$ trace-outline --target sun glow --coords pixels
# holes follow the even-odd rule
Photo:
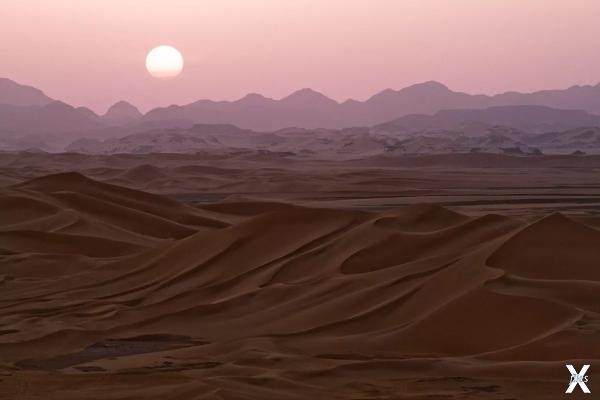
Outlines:
[[[163,45],[156,47],[149,52],[146,58],[146,67],[148,71],[153,77],[165,79],[177,77],[181,73],[184,63],[182,55],[177,49],[171,46]]]

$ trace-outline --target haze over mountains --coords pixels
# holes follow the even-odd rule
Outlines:
[[[354,148],[361,154],[370,154],[371,150],[393,152],[400,148],[407,152],[486,151],[536,154],[544,144],[523,135],[554,134],[553,151],[578,151],[582,144],[600,149],[600,139],[594,130],[589,131],[587,139],[573,141],[579,131],[600,126],[600,86],[576,86],[563,90],[549,90],[527,94],[512,92],[492,96],[467,94],[453,91],[438,82],[426,82],[398,90],[387,89],[364,101],[349,100],[339,103],[311,89],[302,89],[280,100],[271,99],[258,94],[250,94],[237,101],[222,101],[202,100],[186,105],[157,108],[143,115],[134,105],[123,101],[116,103],[102,116],[85,107],[74,107],[48,97],[40,90],[0,78],[0,149],[57,151],[72,150],[88,152],[133,151],[195,151],[203,145],[218,146],[227,141],[223,136],[197,140],[191,132],[202,130],[203,134],[217,134],[221,127],[207,128],[207,125],[231,125],[256,134],[234,140],[237,144],[260,136],[262,140],[270,136],[256,133],[284,130],[284,136],[301,132],[285,145],[281,144],[281,131],[269,137],[275,142],[263,141],[251,147],[255,149],[269,148],[276,142],[282,151],[301,151],[318,153],[323,143],[330,141],[331,146],[341,145],[346,147],[335,153],[347,153]],[[560,132],[569,131],[570,142],[561,147]],[[338,130],[353,137],[350,141],[339,137],[328,137]],[[347,131],[352,127],[372,127],[361,131]],[[305,145],[299,149],[294,148],[300,141]],[[361,149],[355,139],[366,144]],[[203,128],[192,128],[199,123]],[[173,140],[180,144],[171,146]],[[412,142],[402,144],[408,138]],[[307,141],[319,142],[308,145]]]

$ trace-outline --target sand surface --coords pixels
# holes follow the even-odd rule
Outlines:
[[[308,159],[286,153],[266,152],[250,152],[224,153],[214,151],[197,154],[121,154],[106,156],[93,156],[80,154],[0,153],[0,188],[49,174],[76,171],[99,181],[167,196],[182,202],[199,205],[227,201],[281,201],[310,206],[378,211],[413,204],[436,204],[470,214],[500,213],[505,215],[540,216],[556,211],[576,215],[595,215],[600,209],[600,156],[556,156],[520,157],[489,154],[458,154],[394,157],[376,157],[341,161]]]
[[[422,168],[406,167],[396,160],[373,160],[327,165],[302,165],[296,160],[251,154],[228,160],[162,155],[150,164],[135,156],[21,155],[2,154],[0,164],[0,398],[13,399],[446,399],[564,399],[569,377],[565,364],[591,364],[589,389],[600,388],[594,372],[600,358],[600,224],[595,215],[600,196],[594,157],[581,158],[582,166],[561,167],[561,159],[543,157],[533,167],[511,158],[496,159],[493,166],[464,164],[474,160],[430,160]],[[587,398],[577,392],[569,398]]]

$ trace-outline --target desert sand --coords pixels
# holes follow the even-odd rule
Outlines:
[[[414,156],[381,156],[344,160],[317,160],[287,153],[258,151],[221,151],[216,150],[193,154],[136,154],[90,155],[71,153],[56,154],[24,152],[0,152],[0,188],[50,174],[76,171],[95,180],[161,195],[189,204],[202,205],[216,202],[247,201],[277,201],[310,206],[378,211],[411,204],[437,204],[470,214],[498,213],[523,216],[544,215],[557,211],[569,214],[594,215],[600,208],[600,186],[598,182],[600,156],[512,156],[493,154],[449,154]]]
[[[600,357],[600,233],[596,216],[600,196],[595,157],[571,158],[567,169],[562,157],[418,158],[407,167],[402,160],[379,159],[346,163],[302,163],[279,155],[243,154],[235,158],[212,155],[100,156],[29,154],[2,154],[0,166],[0,399],[441,399],[562,399],[570,377],[564,364],[591,364],[589,389],[598,387],[593,370]]]

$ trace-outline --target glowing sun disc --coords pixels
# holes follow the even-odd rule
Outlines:
[[[184,64],[182,54],[175,48],[171,46],[161,45],[153,49],[147,54],[146,61],[146,68],[153,77],[160,78],[173,78],[177,76],[181,73]]]

